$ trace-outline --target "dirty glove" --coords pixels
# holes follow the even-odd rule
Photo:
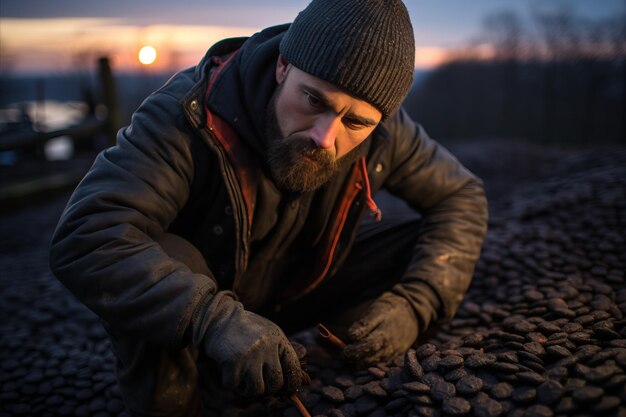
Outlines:
[[[273,394],[283,390],[288,393],[295,392],[301,385],[301,370],[299,360],[294,349],[280,328],[269,320],[254,313],[245,310],[240,302],[236,301],[229,292],[219,292],[213,299],[204,319],[207,325],[203,343],[206,354],[218,363],[221,369],[223,385],[245,396],[256,396],[266,394]]]
[[[346,345],[343,352],[345,358],[358,366],[364,367],[387,361],[394,356],[405,352],[414,342],[418,335],[418,322],[414,310],[405,298],[386,291],[369,306],[364,316],[353,324],[348,330],[348,334],[351,343]]]

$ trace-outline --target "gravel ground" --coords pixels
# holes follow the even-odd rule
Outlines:
[[[295,336],[307,348],[306,365],[313,382],[299,394],[312,415],[325,416],[584,416],[626,416],[626,149],[567,153],[524,147],[512,148],[491,141],[478,146],[450,146],[464,163],[485,179],[491,210],[490,227],[472,285],[455,319],[390,364],[354,372],[343,365],[338,353],[308,332]],[[56,281],[48,269],[47,244],[67,195],[43,205],[0,218],[0,416],[127,416],[115,380],[109,343],[97,318]],[[251,415],[299,416],[297,409],[289,401],[277,398],[250,406],[241,413]],[[504,148],[515,151],[515,157],[502,158]],[[380,205],[393,206],[389,200]]]

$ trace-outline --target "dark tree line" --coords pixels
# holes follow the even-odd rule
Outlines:
[[[411,115],[425,126],[431,135],[442,138],[491,137],[518,137],[544,142],[558,142],[578,144],[626,143],[626,1],[622,10],[609,18],[593,21],[578,15],[571,9],[545,10],[536,9],[531,11],[530,25],[524,23],[520,16],[512,12],[504,12],[487,17],[484,22],[484,33],[469,46],[453,53],[447,62],[432,72],[410,94],[405,104]]]

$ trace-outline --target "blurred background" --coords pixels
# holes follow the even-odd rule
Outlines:
[[[45,194],[51,190],[73,187],[98,151],[114,143],[114,131],[129,122],[131,114],[144,98],[177,71],[195,64],[213,43],[225,37],[248,36],[265,27],[290,21],[308,4],[308,0],[240,0],[136,1],[20,0],[0,3],[0,205],[3,210],[19,206],[31,196]],[[478,139],[510,143],[530,143],[536,146],[597,146],[626,144],[626,0],[410,0],[406,2],[416,32],[415,84],[404,105],[410,113],[434,137],[445,143],[469,143]]]

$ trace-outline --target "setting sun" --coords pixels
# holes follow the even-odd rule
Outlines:
[[[141,63],[145,65],[149,65],[153,63],[156,59],[157,53],[155,48],[151,46],[144,46],[144,48],[143,46],[139,52],[138,57],[138,58]]]

